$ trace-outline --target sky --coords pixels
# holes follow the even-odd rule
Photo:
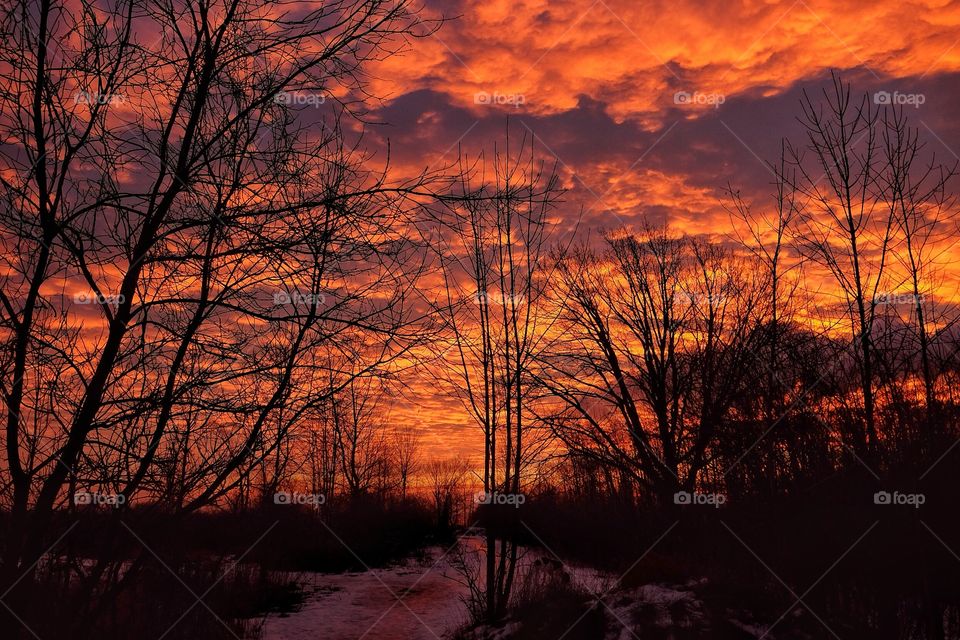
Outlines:
[[[649,218],[679,231],[726,238],[731,231],[726,189],[741,189],[747,200],[761,206],[772,192],[769,163],[777,158],[782,137],[803,144],[800,101],[804,91],[815,96],[829,84],[832,70],[875,103],[892,102],[902,105],[933,156],[948,165],[960,160],[960,129],[954,116],[960,96],[960,1],[871,2],[797,0],[793,2],[672,0],[470,0],[443,2],[431,0],[424,5],[422,37],[411,41],[405,52],[371,66],[371,93],[385,98],[372,112],[371,140],[382,148],[389,142],[394,170],[411,173],[454,160],[459,149],[468,154],[491,149],[492,140],[532,138],[539,158],[556,163],[566,193],[559,217],[572,221],[582,215],[581,232],[630,226]],[[394,417],[426,430],[432,455],[463,455],[480,447],[480,434],[465,415],[451,409],[452,397],[414,390],[394,410]],[[430,19],[444,19],[435,32],[430,29]]]

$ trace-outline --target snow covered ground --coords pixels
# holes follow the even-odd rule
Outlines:
[[[297,576],[307,594],[305,604],[299,612],[269,616],[264,624],[263,640],[434,640],[446,638],[467,620],[466,609],[462,601],[468,590],[456,580],[457,574],[450,564],[450,556],[443,556],[447,549],[429,548],[424,559],[411,559],[397,566],[356,573],[331,574],[317,573],[304,573]]]
[[[449,548],[431,547],[422,558],[410,559],[395,566],[360,572],[334,574],[320,573],[300,573],[292,577],[304,587],[305,601],[301,611],[267,616],[263,629],[263,640],[444,640],[469,621],[464,603],[468,590],[454,564],[455,553]],[[659,622],[689,626],[690,620],[668,620],[667,610],[677,599],[685,601],[689,614],[696,620],[700,616],[699,605],[689,592],[658,588],[650,584],[612,608],[627,620],[632,615],[631,606],[644,605],[658,609]],[[564,564],[563,568],[574,582],[592,594],[606,594],[613,590],[616,577],[593,569]],[[551,559],[547,551],[527,550],[521,553],[520,574],[539,558]],[[467,536],[461,540],[468,552],[482,553],[483,543],[479,537]],[[481,568],[484,564],[478,557],[474,559]]]

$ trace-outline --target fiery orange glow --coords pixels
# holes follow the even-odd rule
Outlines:
[[[857,1],[737,2],[524,1],[517,2],[469,0],[455,3],[427,3],[427,16],[448,19],[437,32],[415,41],[406,54],[373,64],[374,94],[391,96],[375,109],[390,126],[377,130],[383,143],[390,140],[396,171],[410,173],[452,160],[460,146],[467,154],[487,149],[508,130],[513,138],[532,138],[543,161],[556,163],[567,192],[560,218],[584,232],[634,225],[647,218],[665,222],[674,230],[724,239],[733,235],[726,188],[738,188],[755,207],[768,206],[772,179],[768,162],[775,161],[783,136],[803,148],[805,135],[796,122],[803,92],[820,93],[833,69],[874,100],[900,102],[932,152],[947,164],[958,159],[960,132],[954,117],[960,56],[960,4],[943,0],[866,3]],[[414,384],[415,403],[394,406],[395,419],[426,425],[434,452],[467,454],[479,436],[433,385]],[[937,295],[953,302],[960,273],[945,268]],[[827,303],[834,297],[828,277],[808,268],[807,278]],[[956,265],[957,249],[948,242],[939,255],[940,265]],[[803,309],[811,323],[828,323],[819,309]]]

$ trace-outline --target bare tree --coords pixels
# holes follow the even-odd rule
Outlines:
[[[551,419],[554,431],[571,451],[624,471],[666,502],[676,490],[693,488],[710,461],[710,446],[743,384],[755,348],[764,287],[752,267],[717,246],[700,241],[675,237],[665,230],[650,227],[638,234],[619,232],[608,235],[608,251],[600,255],[585,249],[560,260],[560,286],[554,295],[561,306],[563,342],[550,356],[544,382],[562,404]]]
[[[890,360],[905,349],[890,342],[901,334],[897,306],[909,308],[916,346],[907,349],[920,366],[905,365],[918,371],[928,412],[936,403],[929,314],[933,311],[930,288],[934,274],[935,253],[946,249],[937,239],[944,235],[951,217],[945,206],[945,184],[955,171],[933,161],[922,167],[919,155],[923,147],[915,131],[909,128],[902,108],[874,106],[866,94],[854,100],[849,87],[834,74],[832,88],[824,91],[820,104],[805,94],[802,102],[808,147],[813,159],[810,163],[794,148],[793,161],[801,177],[799,188],[807,199],[797,218],[799,247],[831,274],[842,299],[853,348],[852,353],[859,383],[859,404],[863,414],[851,436],[854,454],[868,461],[878,455],[878,412],[888,406],[900,412],[900,422],[907,422],[897,372],[903,365]],[[889,403],[877,397],[882,388],[888,391]],[[902,306],[901,297],[910,300]]]
[[[852,435],[854,454],[868,460],[872,458],[877,442],[875,377],[877,373],[878,357],[873,340],[877,317],[877,294],[891,290],[889,259],[895,231],[895,219],[878,194],[881,164],[879,109],[871,104],[866,93],[854,102],[849,88],[834,74],[831,90],[824,90],[824,103],[816,103],[804,93],[802,122],[806,129],[807,145],[813,156],[812,163],[805,162],[800,152],[793,148],[793,160],[801,176],[800,189],[809,201],[799,214],[801,246],[809,256],[829,271],[838,287],[849,323],[858,378],[863,414]]]
[[[353,359],[355,376],[388,366],[418,340],[409,303],[419,252],[400,229],[411,209],[433,193],[427,175],[389,186],[384,176],[361,166],[362,152],[346,144],[338,119],[357,102],[333,100],[334,93],[364,99],[363,63],[398,50],[420,22],[401,1],[344,0],[277,15],[256,2],[117,2],[95,8],[49,0],[13,3],[1,18],[0,129],[3,133],[0,238],[4,244],[0,318],[6,355],[0,364],[0,380],[6,412],[4,473],[11,479],[4,497],[12,512],[3,558],[4,586],[41,557],[53,511],[69,499],[64,490],[89,487],[147,501],[168,500],[177,511],[195,510],[229,496],[267,459],[282,463],[276,449],[329,398],[329,388],[316,382],[332,355]],[[304,117],[301,96],[328,98],[319,119]]]
[[[537,396],[534,368],[538,353],[546,346],[550,320],[544,312],[548,246],[550,238],[548,216],[555,203],[559,187],[555,173],[545,174],[524,141],[519,154],[512,156],[508,140],[503,154],[495,150],[492,164],[493,179],[487,184],[482,157],[478,177],[475,168],[463,168],[462,199],[452,203],[450,214],[440,216],[443,241],[440,257],[446,295],[438,306],[449,335],[448,379],[470,414],[484,432],[483,484],[486,494],[518,494],[524,489],[525,439],[536,414],[532,406]],[[506,613],[516,565],[517,545],[511,535],[504,535],[497,550],[496,532],[487,527],[485,610],[488,619],[498,619]]]
[[[440,531],[448,530],[455,524],[461,521],[466,500],[466,483],[470,476],[471,469],[468,461],[460,458],[450,458],[448,459],[433,459],[426,464],[425,468],[430,494],[433,503],[437,526]]]
[[[393,436],[392,447],[393,462],[399,479],[401,497],[406,499],[408,489],[411,481],[419,472],[423,464],[422,457],[422,437],[418,431],[409,428],[404,430],[396,430]]]
[[[898,295],[889,303],[908,302],[909,315],[905,362],[899,367],[910,374],[917,373],[922,383],[927,432],[922,439],[933,444],[942,433],[932,433],[942,428],[935,416],[938,412],[937,379],[934,327],[950,324],[933,294],[943,265],[943,258],[957,243],[952,237],[957,217],[952,198],[948,197],[946,187],[949,180],[956,172],[957,165],[949,167],[936,163],[935,158],[925,163],[920,156],[924,147],[917,130],[909,127],[903,107],[887,107],[881,114],[884,170],[878,185],[894,220],[898,244],[893,256],[898,288],[904,286],[909,294],[903,302]],[[892,304],[887,307],[895,311],[902,305]]]
[[[351,498],[375,493],[383,494],[388,488],[391,461],[385,415],[382,403],[384,389],[381,381],[374,378],[358,378],[350,375],[344,389],[331,398],[331,411],[336,437],[338,441],[340,476],[346,492]]]
[[[739,191],[729,188],[731,222],[735,238],[759,263],[766,273],[768,280],[766,288],[769,298],[766,304],[769,314],[766,338],[761,346],[765,358],[762,364],[766,385],[763,411],[768,430],[781,417],[789,402],[788,395],[790,391],[777,376],[782,365],[783,353],[781,338],[795,320],[795,309],[798,298],[796,294],[802,278],[802,261],[798,255],[794,255],[791,235],[799,210],[796,169],[788,164],[786,143],[783,142],[778,163],[770,166],[774,176],[772,205],[758,211],[743,200]]]

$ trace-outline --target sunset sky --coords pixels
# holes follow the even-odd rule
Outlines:
[[[960,640],[960,529],[954,488],[960,474],[960,0],[13,0],[0,22],[0,340],[0,402],[0,638],[335,640],[449,638],[766,637],[898,638]]]
[[[722,235],[730,232],[729,215],[723,207],[726,185],[742,189],[747,199],[760,205],[769,194],[771,175],[763,162],[775,159],[782,136],[802,144],[799,101],[803,91],[820,92],[835,69],[857,92],[901,102],[937,160],[949,165],[960,158],[960,130],[954,116],[960,94],[960,1],[868,2],[847,1],[739,2],[592,0],[530,1],[469,0],[460,2],[427,2],[425,17],[447,18],[437,32],[412,42],[405,55],[390,58],[371,68],[373,95],[390,96],[371,116],[385,124],[371,128],[378,145],[389,140],[394,170],[413,172],[454,160],[458,147],[472,154],[503,138],[509,121],[510,137],[533,136],[539,156],[556,161],[567,192],[560,210],[571,221],[584,211],[583,231],[630,225],[646,218],[665,222],[677,231]],[[451,407],[452,397],[417,392],[417,409],[402,401],[394,410],[394,418],[424,427],[433,453],[478,451],[479,431]]]

